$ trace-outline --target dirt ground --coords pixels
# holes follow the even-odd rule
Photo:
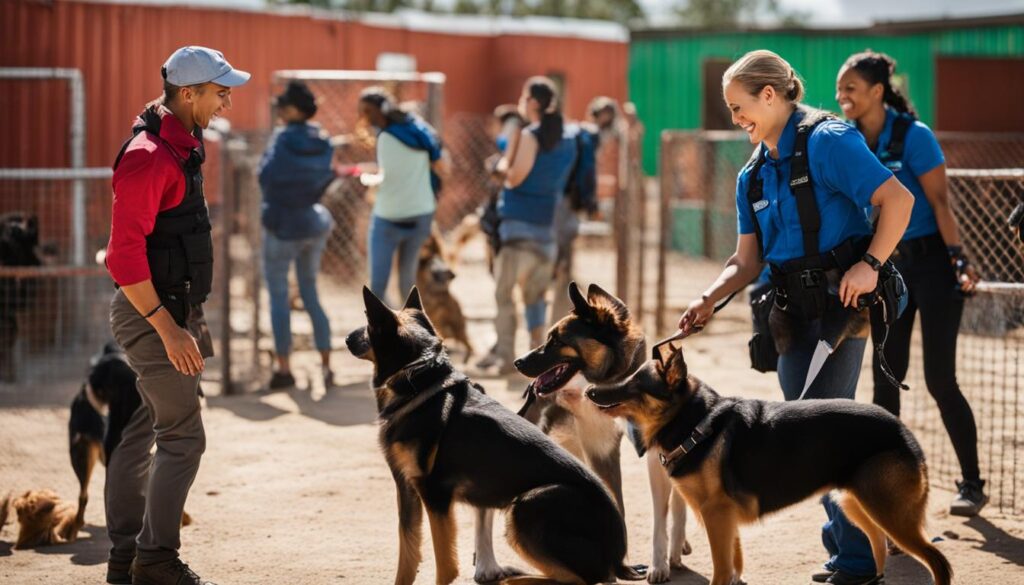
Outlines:
[[[378,584],[392,582],[397,558],[397,520],[393,482],[377,446],[374,402],[367,384],[370,366],[339,350],[334,360],[339,385],[326,392],[318,382],[305,388],[303,368],[312,372],[313,354],[297,354],[301,389],[221,398],[216,383],[203,384],[210,396],[204,414],[209,446],[186,507],[195,523],[182,531],[182,555],[200,574],[221,584]],[[27,406],[23,395],[14,406],[0,407],[0,491],[51,488],[70,499],[78,490],[67,456],[67,407]],[[967,520],[948,516],[945,510],[953,494],[938,487],[932,491],[929,533],[938,538],[962,584],[1024,584],[1024,520],[987,509],[981,517]],[[12,549],[16,525],[0,528],[0,582],[15,584],[101,584],[108,545],[104,524],[102,467],[91,484],[86,526],[76,543],[26,551]],[[748,584],[804,584],[824,559],[819,530],[825,514],[817,502],[811,500],[742,529]],[[686,341],[689,370],[722,393],[770,399],[779,398],[776,379],[747,369],[746,346],[748,327],[743,306],[739,303],[723,312],[707,331]],[[650,499],[645,464],[623,448],[623,474],[631,563],[649,563],[651,542]],[[493,342],[493,287],[478,256],[470,256],[454,289],[463,302],[479,352]],[[703,529],[692,520],[686,529],[694,552],[684,559],[689,569],[674,572],[671,583],[693,585],[709,583],[710,559]],[[351,297],[330,302],[337,347],[342,348],[345,332],[359,324],[363,308]],[[472,583],[472,516],[468,509],[458,510],[460,583]],[[890,585],[929,584],[925,569],[905,556],[890,559],[886,582]],[[525,378],[477,378],[493,396],[511,408],[518,407]],[[504,564],[527,568],[505,544],[500,519],[495,529],[498,559]],[[418,583],[434,582],[433,554],[427,536]],[[714,265],[696,264],[672,269],[693,271],[694,287],[703,286]],[[599,277],[612,271],[597,252],[587,276]],[[297,335],[308,335],[308,319],[295,317]],[[673,290],[672,303],[679,303],[695,290]],[[68,401],[76,387],[68,385]]]

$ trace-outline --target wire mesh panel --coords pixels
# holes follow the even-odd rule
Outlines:
[[[957,374],[960,387],[973,410],[978,430],[978,446],[983,478],[988,480],[988,492],[1000,510],[1016,513],[1024,512],[1024,502],[1016,495],[1024,493],[1024,463],[1018,454],[1024,443],[1024,392],[1021,363],[1024,353],[1024,246],[1005,222],[1013,207],[1024,200],[1024,169],[980,170],[951,169],[948,173],[950,197],[966,252],[982,278],[981,292],[965,301],[957,352]],[[906,395],[907,406],[904,417],[922,443],[928,455],[932,479],[948,487],[961,478],[961,469],[936,404],[929,394],[923,372],[919,329],[912,344],[912,360],[908,380],[913,390]]]
[[[88,366],[88,358],[110,339],[108,307],[114,288],[101,261],[110,232],[110,169],[0,169],[0,393],[46,392],[49,384],[79,379]]]
[[[320,124],[337,145],[335,159],[342,166],[375,161],[376,132],[359,118],[358,105],[360,94],[370,86],[381,86],[393,95],[404,110],[415,112],[441,131],[444,74],[409,74],[363,71],[297,70],[275,72],[275,88],[281,91],[289,80],[300,80],[306,83],[317,99],[318,110],[314,121]],[[343,177],[336,180],[328,189],[322,201],[334,218],[335,224],[323,257],[322,270],[344,283],[361,284],[366,273],[367,235],[374,192],[364,187],[356,177]],[[265,143],[252,145],[261,155]],[[448,189],[442,190],[442,198]]]
[[[1013,232],[1007,227],[1007,220],[1015,206],[1024,200],[1024,169],[986,170],[951,169],[947,174],[950,194],[954,212],[957,217],[964,245],[970,253],[970,257],[984,279],[1004,283],[1024,283],[1024,250]]]

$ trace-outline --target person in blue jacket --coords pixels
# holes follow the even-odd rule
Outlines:
[[[330,366],[331,334],[328,318],[320,303],[317,292],[317,278],[321,258],[333,225],[333,220],[328,210],[319,203],[324,191],[335,177],[332,165],[333,149],[325,132],[310,120],[317,111],[316,98],[302,81],[291,81],[283,94],[275,98],[277,116],[284,124],[273,133],[259,166],[259,182],[263,193],[262,222],[265,229],[264,252],[265,275],[270,299],[271,320],[278,366],[270,381],[270,387],[274,389],[295,386],[295,380],[290,368],[291,339],[288,275],[291,265],[295,264],[298,285],[303,304],[312,321],[316,348],[321,354],[323,380],[327,389],[333,385],[333,374]]]
[[[869,149],[860,133],[846,123],[800,104],[804,91],[802,81],[788,62],[773,52],[761,50],[745,54],[723,75],[723,94],[734,123],[742,128],[757,147],[751,161],[739,174],[737,182],[738,246],[717,280],[696,300],[690,303],[677,324],[683,333],[705,324],[713,315],[714,307],[758,277],[765,261],[770,265],[775,292],[771,334],[779,351],[778,374],[785,399],[854,398],[867,338],[867,310],[858,307],[859,296],[876,291],[881,266],[897,246],[909,221],[914,198]],[[882,567],[876,569],[867,538],[837,510],[835,521],[841,529],[827,582],[842,585],[880,584]],[[813,382],[807,387],[812,360],[825,338],[835,344]],[[874,234],[863,209],[870,204],[879,207],[879,219]],[[833,331],[841,330],[844,336],[836,338]],[[833,503],[825,496],[826,509]]]
[[[933,132],[916,118],[915,112],[900,91],[892,86],[892,77],[897,63],[888,55],[867,51],[850,56],[838,73],[836,99],[846,118],[855,124],[877,156],[916,197],[909,225],[892,258],[905,279],[909,292],[909,307],[889,330],[884,355],[896,378],[902,382],[908,369],[912,331],[916,314],[920,313],[920,321],[925,381],[929,392],[935,400],[959,461],[963,480],[957,483],[958,493],[950,508],[951,515],[976,516],[988,501],[979,469],[976,425],[973,413],[956,380],[956,347],[965,294],[973,292],[978,276],[964,254],[957,223],[950,209],[944,155]],[[876,356],[874,367],[874,403],[900,416],[900,391],[888,383]],[[883,325],[873,321],[872,337],[879,341],[886,334]]]

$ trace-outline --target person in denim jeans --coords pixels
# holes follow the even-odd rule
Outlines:
[[[876,158],[855,128],[799,104],[804,92],[801,79],[785,60],[770,51],[753,51],[734,63],[723,76],[723,93],[734,123],[746,132],[751,143],[758,145],[753,158],[738,174],[736,196],[738,231],[737,249],[718,278],[698,300],[692,301],[678,323],[683,333],[704,325],[712,316],[716,305],[755,279],[768,262],[776,295],[771,332],[779,352],[778,375],[785,400],[800,399],[819,340],[831,339],[834,347],[803,399],[854,398],[866,343],[868,320],[857,299],[877,288],[881,263],[893,253],[910,220],[914,197]],[[824,571],[811,579],[837,585],[881,585],[884,567],[876,567],[866,536],[851,523],[828,495],[823,501],[829,520],[824,528],[823,543],[831,556]],[[821,224],[804,223],[796,196],[813,203]],[[877,227],[873,230],[863,210],[869,204],[879,207]],[[798,129],[808,116],[819,123],[806,125],[806,143],[798,148]],[[807,177],[793,175],[801,169],[791,163],[800,155],[805,161]],[[837,323],[849,332],[844,339],[832,337]],[[801,274],[816,275],[820,280],[800,278]]]
[[[263,194],[262,222],[265,229],[264,242],[264,261],[278,369],[271,378],[270,387],[274,389],[295,386],[295,380],[290,369],[291,338],[288,275],[291,264],[295,263],[300,295],[312,321],[316,348],[321,354],[324,385],[328,389],[334,384],[330,364],[331,338],[329,321],[318,299],[316,281],[320,260],[333,224],[330,212],[318,203],[326,188],[335,177],[332,167],[333,148],[322,128],[308,121],[317,113],[316,99],[303,82],[291,81],[284,93],[275,99],[278,116],[285,123],[272,136],[259,166],[259,179]]]
[[[447,161],[442,155],[442,147],[434,129],[417,115],[406,112],[397,105],[393,96],[381,87],[370,87],[362,92],[358,106],[360,117],[377,130],[376,165],[360,165],[366,172],[360,177],[364,185],[376,187],[376,195],[368,234],[369,284],[373,293],[385,301],[394,257],[397,251],[399,293],[403,298],[414,285],[420,249],[429,236],[436,206],[436,193],[440,186],[440,176],[447,174]]]

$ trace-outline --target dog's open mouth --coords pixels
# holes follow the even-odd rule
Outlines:
[[[570,380],[580,369],[569,362],[564,362],[544,372],[534,380],[533,385],[535,392],[538,396],[542,396],[550,394],[565,386]]]

